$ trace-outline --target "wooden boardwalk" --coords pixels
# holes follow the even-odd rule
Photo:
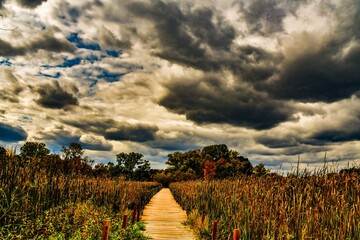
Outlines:
[[[182,224],[187,218],[186,212],[178,205],[168,188],[163,188],[153,197],[149,203],[145,208],[141,220],[145,222],[146,226],[145,234],[149,236],[155,240],[161,240],[165,239],[172,240],[191,240],[195,239],[192,232],[189,228]]]

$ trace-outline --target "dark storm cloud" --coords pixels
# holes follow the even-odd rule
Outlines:
[[[41,37],[31,41],[30,43],[25,45],[19,46],[14,46],[10,43],[2,40],[0,38],[0,56],[13,56],[24,55],[29,52],[35,52],[39,50],[45,50],[53,52],[71,52],[75,50],[75,48],[72,44],[67,41],[55,38],[56,37],[49,36],[47,36],[51,34],[48,34]]]
[[[155,34],[149,36],[159,41],[156,46],[155,55],[168,61],[197,69],[205,71],[211,71],[216,72],[226,70],[230,70],[244,81],[252,82],[262,81],[266,80],[275,74],[282,59],[280,54],[276,54],[270,53],[260,47],[248,45],[239,46],[232,42],[236,37],[236,32],[233,26],[226,22],[220,13],[213,9],[207,8],[195,8],[195,10],[182,11],[175,2],[168,3],[158,0],[154,0],[149,3],[138,2],[128,5],[129,10],[139,18],[144,18],[150,20],[154,25]]]
[[[78,135],[74,135],[68,131],[58,128],[60,129],[55,129],[51,132],[42,133],[37,137],[35,137],[36,140],[41,141],[49,141],[58,145],[63,146],[68,146],[70,143],[75,142],[79,142],[80,140],[80,136]]]
[[[71,106],[78,105],[78,101],[76,97],[75,97],[70,93],[61,88],[60,84],[56,81],[54,81],[53,84],[46,84],[38,87],[37,89],[37,93],[38,93],[40,97],[39,98],[36,102],[40,105],[46,108],[61,109]]]
[[[158,130],[158,128],[157,127],[148,125],[140,124],[133,125],[129,124],[122,124],[122,125],[108,129],[105,133],[105,138],[109,140],[122,141],[144,142],[150,141],[155,139],[155,134]]]
[[[154,0],[149,3],[135,2],[128,5],[128,9],[133,13],[139,17],[147,19],[153,22],[155,25],[156,36],[161,44],[161,49],[155,54],[160,57],[170,61],[177,62],[183,64],[190,64],[196,66],[200,64],[202,59],[204,59],[205,53],[204,49],[200,48],[200,43],[194,41],[187,33],[183,25],[186,18],[176,3],[168,3],[158,0]]]
[[[98,134],[103,135],[107,129],[109,129],[114,126],[117,126],[119,123],[112,119],[99,117],[97,116],[85,116],[84,118],[78,119],[65,119],[62,121],[63,123],[77,128],[80,129],[85,132],[89,132]]]
[[[286,134],[284,135],[275,133],[271,134],[265,133],[259,136],[255,137],[255,141],[271,149],[276,151],[276,153],[286,155],[297,155],[302,154],[322,152],[333,150],[335,145],[342,143],[351,142],[360,140],[360,131],[358,127],[360,123],[359,118],[354,118],[354,119],[342,122],[340,126],[334,127],[325,127],[321,129],[318,127],[314,129],[308,129],[306,135],[300,134]]]
[[[351,129],[346,125],[335,129],[330,128],[326,128],[322,130],[317,130],[309,136],[297,136],[289,135],[281,136],[272,135],[272,136],[265,134],[259,136],[255,138],[255,141],[269,148],[275,149],[288,148],[290,149],[303,148],[304,146],[311,147],[330,145],[334,143],[344,142],[359,141],[360,139],[360,130],[356,128]]]
[[[338,18],[339,26],[331,35],[328,35],[323,44],[313,50],[307,50],[290,60],[285,60],[281,68],[282,70],[279,74],[277,79],[267,83],[258,85],[258,89],[266,90],[274,97],[278,99],[299,101],[304,102],[334,102],[343,99],[349,98],[360,90],[360,68],[358,67],[360,62],[360,37],[358,29],[360,16],[360,9],[359,4],[355,4],[351,10],[349,8],[349,14],[345,20],[343,16]],[[305,39],[303,45],[309,44],[309,39]],[[354,10],[356,14],[351,14]]]
[[[358,24],[360,21],[360,6],[358,6],[358,10],[354,17],[354,23],[356,24],[353,24],[352,29],[353,32],[358,39],[360,39],[360,25]]]
[[[248,46],[236,46],[232,43],[236,35],[233,27],[222,20],[221,15],[211,8],[198,8],[194,10],[183,10],[174,2],[169,3],[158,0],[154,0],[149,3],[137,2],[128,5],[128,9],[138,17],[150,20],[154,25],[154,37],[158,39],[159,43],[155,54],[160,57],[169,61],[205,71],[215,71],[230,70],[244,81],[253,83],[256,89],[270,94],[273,98],[281,100],[292,100],[304,102],[315,102],[319,101],[332,102],[347,98],[360,90],[360,69],[358,65],[360,58],[360,46],[353,47],[345,57],[339,57],[359,31],[357,21],[360,17],[359,10],[353,17],[353,23],[347,32],[341,28],[331,36],[327,43],[323,45],[321,49],[311,52],[307,51],[291,60],[287,60],[279,54],[271,54],[258,47]],[[283,30],[283,20],[288,12],[295,14],[296,10],[300,4],[306,4],[306,1],[300,1],[295,5],[287,1],[263,0],[256,0],[247,4],[242,4],[241,10],[248,25],[254,27],[253,31],[259,31],[265,33],[271,33]],[[212,48],[213,53],[207,50]],[[326,11],[332,11],[329,7]],[[360,42],[356,38],[354,42]]]
[[[331,149],[330,147],[320,146],[302,145],[300,146],[294,147],[290,147],[282,149],[278,154],[289,156],[298,156],[304,154],[312,154],[330,151]],[[323,162],[323,159],[320,160],[312,159],[312,161],[317,162]]]
[[[360,139],[360,130],[358,129],[354,129],[350,130],[344,126],[344,129],[327,129],[320,131],[319,131],[312,135],[312,137],[308,140],[306,141],[310,144],[317,145],[321,145],[329,143],[346,142],[355,141],[359,141]]]
[[[278,80],[264,85],[262,88],[271,93],[275,98],[282,99],[288,99],[306,102],[318,102],[316,101],[332,102],[347,98],[353,94],[360,90],[360,68],[358,67],[360,62],[360,45],[352,49],[343,59],[336,58],[335,54],[341,52],[342,48],[337,49],[335,52],[325,48],[320,51],[312,53],[307,53],[285,64]]]
[[[168,94],[162,98],[159,103],[169,110],[177,113],[186,115],[187,119],[191,120],[197,123],[227,123],[235,125],[257,129],[266,129],[271,128],[282,122],[290,119],[292,111],[286,104],[270,99],[265,95],[254,91],[248,88],[235,85],[230,87],[226,86],[226,80],[211,76],[195,81],[189,81],[185,79],[168,85]]]
[[[270,34],[276,32],[283,31],[283,19],[285,18],[286,14],[285,10],[277,6],[276,0],[254,0],[256,1],[251,1],[249,6],[241,8],[244,15],[244,18],[247,24],[250,31],[253,32],[257,32],[263,34]]]
[[[0,141],[9,142],[16,142],[26,140],[28,135],[27,134],[22,127],[15,127],[8,124],[2,123],[0,121]]]
[[[224,50],[229,50],[233,40],[235,37],[235,31],[233,27],[225,23],[222,18],[218,17],[217,20],[217,24],[214,24],[212,20],[214,16],[213,10],[206,8],[196,9],[191,15],[190,13],[187,17],[186,24],[190,27],[193,34],[200,40],[207,43],[211,47],[215,49]]]
[[[207,8],[201,8],[197,9],[192,12],[183,12],[175,2],[166,3],[160,0],[154,0],[149,3],[137,2],[129,4],[128,8],[132,13],[138,17],[150,20],[154,25],[155,34],[152,36],[159,41],[159,45],[156,50],[155,55],[166,60],[176,63],[203,70],[217,70],[221,67],[219,63],[220,61],[218,54],[208,53],[206,48],[210,48],[214,51],[229,50],[233,40],[236,36],[234,28],[230,24],[226,23],[219,13],[215,14],[214,10]],[[215,23],[213,19],[216,19]]]
[[[255,84],[267,80],[279,71],[278,69],[281,62],[283,58],[280,54],[272,54],[263,49],[259,47],[255,47],[250,45],[245,45],[236,47],[229,59],[221,61],[224,69],[230,69],[236,75],[241,77],[241,80]]]
[[[41,49],[53,52],[73,52],[76,48],[70,43],[64,39],[59,39],[52,36],[48,36],[46,35],[41,38],[33,40],[30,44],[26,47],[28,51],[34,51],[41,50]]]
[[[86,118],[79,120],[80,119],[72,120],[63,120],[63,123],[80,129],[85,132],[89,132],[104,136],[107,140],[122,141],[145,142],[155,140],[155,133],[159,130],[157,126],[144,124],[135,124],[123,123],[115,121],[111,119],[101,118],[92,116],[92,119]]]
[[[46,0],[17,0],[18,3],[22,5],[21,6],[29,8],[36,8],[37,6],[43,4],[41,3],[48,1]]]
[[[0,56],[9,56],[24,55],[25,53],[26,52],[24,47],[14,47],[9,43],[0,39]]]
[[[255,138],[255,141],[267,147],[272,148],[280,148],[295,147],[299,145],[300,143],[298,138],[294,136],[289,135],[285,136],[273,136],[265,134],[264,134]]]

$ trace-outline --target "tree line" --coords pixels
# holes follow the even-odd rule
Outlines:
[[[127,153],[122,152],[116,155],[116,162],[110,162],[106,164],[99,163],[95,164],[93,160],[84,155],[84,150],[80,143],[73,142],[68,146],[63,146],[60,154],[51,153],[44,143],[38,142],[26,142],[20,149],[19,155],[0,146],[0,158],[12,157],[16,159],[17,164],[23,167],[31,167],[36,169],[54,173],[75,176],[80,176],[121,178],[125,180],[140,181],[157,181],[166,185],[170,182],[200,179],[218,179],[254,174],[263,175],[268,172],[262,163],[254,167],[248,159],[240,155],[237,151],[230,149],[224,144],[220,144],[207,146],[202,149],[191,150],[184,152],[175,152],[168,155],[168,160],[166,161],[167,169],[163,170],[159,170],[151,169],[150,162],[140,153],[133,152]]]
[[[260,164],[253,167],[248,158],[241,156],[239,152],[228,148],[228,146],[224,144],[208,145],[201,149],[190,150],[185,152],[175,152],[168,155],[168,159],[166,162],[169,168],[154,176],[154,180],[160,182],[164,185],[168,185],[170,182],[203,179],[208,180],[215,179],[234,178],[243,175],[266,175],[270,170],[265,169],[264,165]]]

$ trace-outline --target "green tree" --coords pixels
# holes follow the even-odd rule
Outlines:
[[[181,153],[182,152],[176,152],[168,155],[168,159],[166,162],[167,165],[169,165],[168,170],[174,174],[174,176],[179,176],[185,175],[182,173],[188,173],[186,174],[190,176],[195,176],[200,179],[203,175],[203,171],[204,159],[200,150],[196,149]]]
[[[150,172],[151,168],[150,163],[148,160],[144,160],[143,163],[143,164],[137,166],[137,167],[134,174],[133,180],[142,181],[150,181],[151,176]]]
[[[121,175],[121,172],[119,166],[114,164],[113,162],[108,162],[107,166],[106,166],[109,172],[110,177],[117,177]]]
[[[63,155],[65,163],[65,171],[69,174],[90,174],[92,173],[92,169],[91,165],[93,164],[93,161],[87,157],[84,157],[84,151],[81,144],[80,143],[72,142],[74,143],[70,143],[69,147],[67,147],[63,146],[61,151],[63,152]]]
[[[69,147],[62,146],[62,151],[64,155],[64,160],[75,159],[82,159],[84,152],[84,151],[81,144],[80,143],[72,142],[74,143],[70,143]]]
[[[260,176],[266,175],[266,174],[270,172],[270,170],[266,169],[263,163],[259,163],[261,164],[256,165],[253,170],[254,170],[255,175]]]
[[[168,169],[175,170],[179,170],[181,166],[182,166],[184,161],[184,156],[183,158],[184,153],[178,152],[178,151],[170,154],[168,154],[168,160],[166,162],[167,165],[169,166]]]
[[[164,171],[163,171],[156,173],[153,177],[153,181],[157,182],[162,184],[163,187],[169,187],[169,184],[173,182],[174,180],[173,175],[170,173],[169,172],[167,173]]]
[[[143,174],[150,171],[150,165],[149,161],[143,159],[143,155],[140,153],[136,153],[134,152],[126,153],[123,152],[116,155],[116,160],[118,164],[117,165],[121,174],[126,176],[127,178],[131,180],[135,180],[136,179],[135,174],[136,171],[136,174]]]
[[[219,144],[217,145],[213,145],[207,146],[203,148],[202,153],[205,158],[214,162],[216,166],[216,171],[215,178],[222,178],[233,177],[238,175],[247,174],[252,174],[252,166],[249,160],[241,155],[236,151],[230,149],[224,144]]]
[[[204,147],[202,151],[202,155],[208,160],[212,160],[216,161],[222,158],[225,160],[225,161],[230,159],[230,154],[235,154],[231,152],[230,152],[226,144],[219,144],[217,145],[211,145]]]
[[[96,177],[108,177],[109,175],[109,170],[107,166],[105,164],[101,163],[100,164],[96,164],[94,167],[93,172],[93,176]]]
[[[50,154],[50,150],[48,149],[44,143],[38,142],[26,142],[20,149],[20,155],[22,162],[22,164],[27,164],[31,161],[35,161],[36,163],[46,156]]]
[[[186,152],[176,152],[168,155],[168,159],[166,163],[169,166],[168,169],[172,174],[175,180],[183,179],[188,176],[189,178],[201,178],[205,176],[208,178],[223,178],[232,177],[243,174],[252,174],[252,166],[249,160],[243,157],[236,151],[230,149],[224,144],[219,144],[217,145],[212,145],[206,146],[201,150],[190,150]]]
[[[44,143],[38,142],[26,142],[20,149],[20,156],[23,158],[34,158],[36,157],[41,158],[49,154],[50,154],[50,150],[48,149]]]

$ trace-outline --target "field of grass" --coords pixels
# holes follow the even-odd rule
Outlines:
[[[56,170],[56,166],[44,168],[37,164],[23,166],[16,157],[12,156],[0,157],[0,239],[101,239],[102,220],[111,220],[111,239],[145,239],[138,230],[143,227],[141,223],[133,226],[129,225],[126,231],[121,229],[123,214],[129,214],[129,222],[132,222],[132,211],[140,202],[143,207],[157,191],[161,189],[161,185],[156,183],[136,182],[129,182],[106,178],[92,178],[76,175],[65,175]]]
[[[189,218],[188,222],[193,228],[200,239],[211,239],[211,224],[214,220],[218,221],[218,239],[230,239],[234,228],[240,229],[242,239],[360,239],[360,179],[359,175],[347,173],[345,174],[320,174],[312,176],[284,177],[272,175],[260,177],[252,176],[245,176],[239,179],[229,180],[200,181],[172,183],[170,188],[177,201],[188,212]],[[201,221],[204,215],[204,222]]]
[[[286,177],[275,174],[256,175],[244,175],[233,179],[200,181],[175,182],[169,185],[175,198],[188,214],[188,224],[192,226],[199,239],[211,239],[211,227],[213,220],[218,222],[217,240],[231,239],[233,229],[240,229],[240,239],[360,239],[360,175],[358,169],[329,174],[325,169],[311,174],[307,172],[292,174]],[[15,155],[3,154],[0,158],[0,239],[101,239],[103,220],[111,220],[110,239],[147,239],[141,230],[145,228],[142,223],[128,224],[127,230],[122,229],[122,221],[124,214],[129,216],[129,223],[133,222],[133,212],[138,205],[145,206],[154,194],[162,188],[161,184],[150,182],[133,182],[107,177],[91,177],[76,170],[79,165],[64,164],[65,160],[49,155],[45,158],[35,158],[25,162]],[[59,171],[58,166],[67,167],[69,171]]]

